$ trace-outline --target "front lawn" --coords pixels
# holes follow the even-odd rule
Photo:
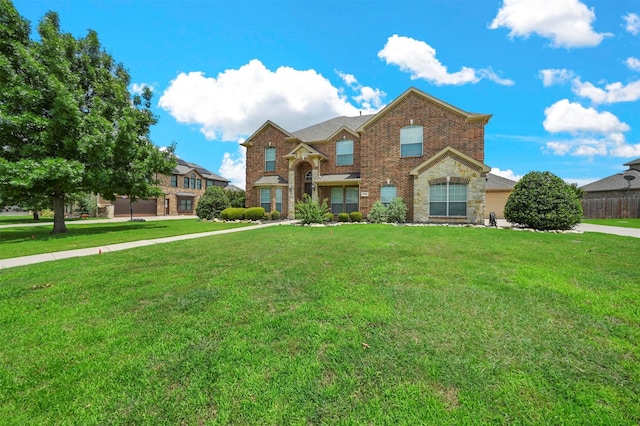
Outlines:
[[[640,249],[635,239],[599,234],[547,234],[483,228],[397,227],[386,225],[354,225],[324,228],[283,226],[145,247],[127,251],[0,270],[0,424],[478,424],[595,424],[636,425],[640,422]]]
[[[586,223],[598,225],[613,226],[619,227],[634,228],[640,228],[640,218],[632,218],[628,219],[584,219],[583,222]]]
[[[84,248],[134,241],[188,234],[214,231],[238,227],[249,226],[249,223],[226,223],[204,222],[197,219],[176,219],[170,220],[139,222],[87,223],[79,224],[67,223],[68,233],[51,235],[52,226],[33,226],[0,228],[0,259]]]

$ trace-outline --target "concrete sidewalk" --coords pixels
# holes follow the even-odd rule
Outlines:
[[[629,228],[609,226],[598,225],[583,223],[581,223],[576,226],[575,230],[582,232],[592,232],[631,237],[640,238],[640,229],[636,228]],[[507,228],[512,226],[510,223],[503,219],[497,219],[497,226]],[[489,221],[485,219],[485,225],[489,226]]]
[[[279,222],[267,223],[238,228],[227,229],[223,230],[173,236],[147,240],[141,240],[117,244],[80,249],[48,253],[5,259],[0,260],[0,269],[8,268],[62,259],[69,258],[95,255],[103,253],[119,251],[133,248],[178,241],[245,231],[274,226],[283,225],[289,225],[298,222],[294,220],[287,220]],[[97,221],[91,221],[93,224]]]

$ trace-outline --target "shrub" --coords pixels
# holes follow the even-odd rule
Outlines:
[[[210,220],[216,218],[220,218],[220,215],[223,210],[229,207],[229,200],[225,190],[216,186],[212,186],[207,188],[204,194],[199,199],[196,209],[196,215],[201,219],[205,219]]]
[[[229,207],[245,208],[246,192],[242,191],[231,190],[225,189],[225,191],[229,200]]]
[[[313,201],[311,197],[307,194],[304,194],[303,201],[298,201],[295,206],[295,217],[300,220],[302,224],[321,223],[326,222],[326,213],[330,213],[328,208],[326,199],[320,203]]]
[[[362,213],[357,211],[356,212],[352,212],[349,214],[351,222],[361,222],[363,218]]]
[[[391,201],[387,207],[387,221],[395,223],[405,223],[408,209],[402,198],[396,197]]]
[[[221,218],[227,220],[243,220],[245,217],[245,213],[246,209],[244,208],[239,208],[231,207],[226,209],[221,212]]]
[[[249,220],[259,220],[264,219],[265,213],[265,209],[262,207],[250,207],[252,208],[247,208],[244,213],[245,218]]]
[[[371,211],[370,211],[368,216],[368,220],[373,223],[382,223],[387,221],[387,208],[380,201],[376,201],[372,207]]]
[[[331,222],[334,220],[334,216],[333,213],[329,212],[328,212],[324,214],[323,218],[323,222]]]
[[[349,222],[350,218],[349,219],[349,214],[344,212],[338,214],[338,221],[341,222]]]
[[[570,229],[581,221],[583,212],[581,204],[575,189],[555,175],[549,172],[541,172],[533,171],[524,176],[515,186],[505,205],[504,213],[506,221],[539,230],[565,230]]]
[[[273,210],[270,215],[270,219],[273,220],[279,220],[281,215],[277,210]]]

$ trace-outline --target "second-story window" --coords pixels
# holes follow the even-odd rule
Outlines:
[[[196,179],[195,174],[192,174],[191,176],[190,183],[190,187],[191,189],[195,189],[196,187]]]
[[[184,188],[189,188],[189,184],[190,180],[188,176],[187,178],[185,175],[183,185]]]
[[[265,171],[275,171],[276,169],[276,148],[272,147],[269,147],[265,149]]]
[[[336,165],[339,166],[353,165],[353,140],[341,140],[336,143]]]
[[[422,156],[423,152],[423,127],[418,125],[412,125],[401,128],[400,133],[400,151],[401,157],[411,157]]]
[[[171,187],[177,187],[178,185],[178,176],[176,175],[172,175],[171,178]]]

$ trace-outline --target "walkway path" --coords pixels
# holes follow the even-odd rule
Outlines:
[[[279,222],[271,222],[258,225],[192,234],[188,234],[147,240],[141,240],[124,243],[72,250],[12,258],[0,260],[0,269],[33,264],[67,258],[86,256],[157,244],[191,239],[237,232],[247,231],[255,229],[281,225],[287,225],[298,222],[293,220],[287,220]],[[576,230],[584,232],[596,232],[622,236],[640,238],[640,229],[586,224],[579,224]],[[74,224],[97,223],[110,223],[116,221],[126,221],[130,218],[116,218],[114,219],[80,221],[70,222]],[[145,218],[145,220],[163,220],[195,218],[195,216],[157,216]],[[508,222],[498,219],[498,227],[505,227],[510,226]],[[34,224],[20,224],[16,225],[2,225],[0,228],[18,226],[30,226]],[[53,225],[49,222],[37,225]]]
[[[141,240],[110,245],[48,253],[5,259],[0,260],[0,269],[33,264],[61,259],[85,256],[117,251],[138,247],[164,243],[198,238],[256,229],[281,225],[287,225],[298,222],[291,220],[276,222],[271,222],[239,228],[235,228],[191,234],[187,234],[146,240]],[[90,221],[93,223],[100,221]]]

